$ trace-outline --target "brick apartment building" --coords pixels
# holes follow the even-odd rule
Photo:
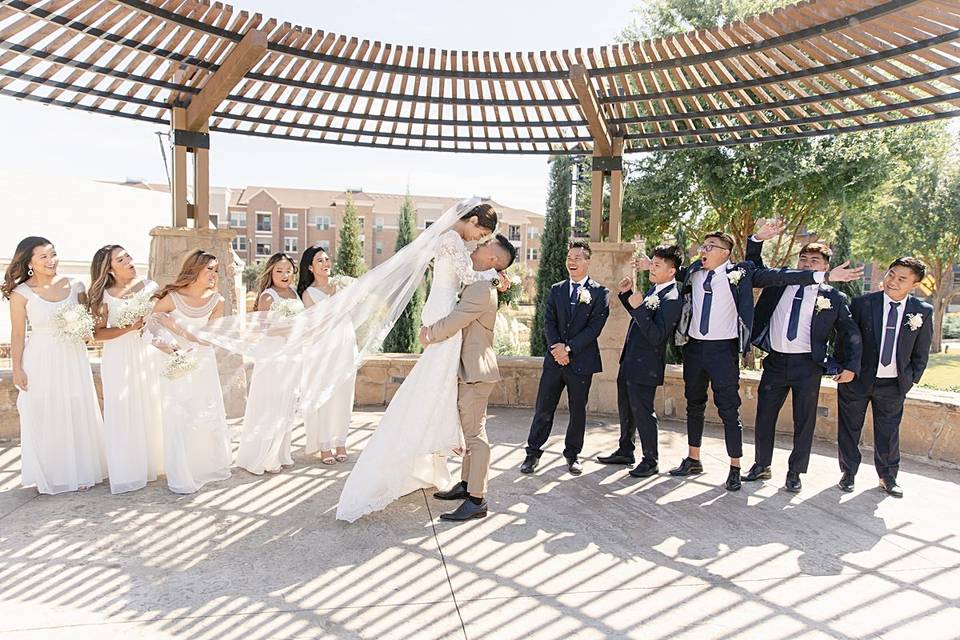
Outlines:
[[[250,186],[243,189],[215,189],[211,194],[211,221],[220,228],[230,228],[237,231],[233,249],[248,263],[261,260],[279,250],[298,257],[305,248],[318,244],[335,255],[339,236],[339,225],[346,206],[348,195],[352,197],[363,230],[361,239],[367,266],[376,266],[393,255],[398,231],[399,215],[404,196],[399,194],[368,193],[361,191],[342,191]],[[544,217],[538,213],[504,206],[492,200],[486,200],[494,205],[500,215],[500,232],[507,236],[518,249],[518,260],[534,272],[539,264],[540,240]],[[421,232],[459,199],[451,197],[411,195],[416,211],[416,229]]]

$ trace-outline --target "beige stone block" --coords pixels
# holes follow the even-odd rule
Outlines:
[[[948,421],[944,428],[940,430],[931,449],[930,454],[933,459],[957,465],[960,465],[960,415],[953,411],[952,419]]]
[[[378,362],[373,363],[365,363],[361,368],[358,378],[362,377],[366,381],[372,383],[378,383],[382,384],[387,381],[388,371],[386,365]]]
[[[384,383],[371,382],[358,378],[355,388],[355,404],[365,406],[383,405],[386,401],[385,387]]]

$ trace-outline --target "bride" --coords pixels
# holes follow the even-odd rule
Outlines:
[[[450,477],[445,458],[452,452],[461,453],[464,448],[457,405],[457,374],[460,356],[461,336],[459,331],[453,338],[426,347],[418,361],[389,404],[375,431],[360,455],[342,491],[336,515],[337,519],[352,522],[366,514],[382,509],[398,498],[420,488],[449,486]],[[497,224],[497,214],[491,205],[484,203],[471,208],[446,231],[440,235],[434,253],[433,281],[422,314],[423,325],[429,325],[445,317],[454,309],[461,287],[481,279],[491,280],[499,276],[493,268],[481,273],[474,271],[466,243],[491,238]],[[500,288],[509,286],[508,278],[500,276]]]

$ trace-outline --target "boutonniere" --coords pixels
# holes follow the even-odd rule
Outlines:
[[[745,274],[745,272],[742,268],[738,268],[731,271],[727,273],[728,280],[732,285],[737,286]]]
[[[579,303],[584,304],[590,304],[592,300],[592,297],[588,289],[584,286],[579,290],[578,299]]]
[[[657,310],[660,306],[660,300],[659,296],[655,294],[652,294],[643,300],[643,306],[651,310]]]
[[[918,313],[914,313],[912,314],[906,314],[907,319],[906,324],[912,331],[916,331],[920,329],[923,325],[924,321],[922,314]]]
[[[815,312],[819,312],[825,310],[832,309],[832,303],[829,298],[822,296],[817,296],[815,303]]]

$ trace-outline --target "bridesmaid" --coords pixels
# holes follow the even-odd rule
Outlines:
[[[80,281],[57,275],[58,259],[55,248],[49,240],[39,237],[27,237],[20,242],[6,271],[0,292],[10,303],[13,382],[20,390],[17,403],[21,426],[22,485],[35,488],[44,495],[88,489],[104,479],[106,467],[102,438],[102,420],[86,348],[81,342],[64,340],[58,333],[56,318],[58,312],[67,305],[86,304],[85,288]],[[28,320],[31,329],[29,340],[25,337]]]
[[[159,287],[154,281],[138,277],[133,259],[121,245],[106,245],[95,253],[91,266],[91,284],[89,292],[89,307],[96,321],[94,338],[104,343],[101,368],[103,390],[106,455],[111,492],[115,494],[139,489],[162,474],[163,441],[159,382],[159,354],[142,338],[144,323],[143,317],[122,328],[119,323],[126,305],[135,305],[155,293]]]
[[[196,361],[196,368],[174,379],[161,376],[160,383],[164,448],[164,463],[169,489],[176,493],[194,493],[209,482],[224,480],[230,477],[231,454],[230,441],[214,348],[199,342],[192,332],[223,315],[224,298],[216,292],[218,281],[218,262],[216,256],[197,249],[187,256],[175,281],[154,294],[156,301],[154,312],[160,324],[172,334],[160,348],[167,351],[187,351]]]
[[[291,453],[291,433],[295,419],[296,399],[296,388],[288,384],[276,384],[288,375],[289,368],[300,364],[270,357],[283,345],[284,337],[266,337],[259,346],[265,355],[256,362],[253,372],[238,452],[237,465],[257,475],[267,472],[273,473],[293,464]],[[302,311],[304,306],[292,285],[297,269],[292,259],[282,252],[268,258],[258,282],[255,310],[267,314],[274,305],[281,302],[292,312]]]
[[[330,465],[347,460],[346,439],[352,415],[356,375],[356,367],[346,367],[350,372],[350,376],[338,383],[327,399],[311,398],[311,381],[322,379],[326,373],[324,364],[331,362],[353,361],[357,355],[356,337],[349,322],[333,325],[329,330],[343,333],[343,339],[338,342],[342,350],[336,353],[306,354],[304,362],[301,390],[301,402],[306,434],[305,452],[309,454],[320,452],[321,462]],[[301,257],[298,291],[307,309],[337,293],[336,287],[330,282],[331,258],[321,247],[315,246],[306,250]]]

